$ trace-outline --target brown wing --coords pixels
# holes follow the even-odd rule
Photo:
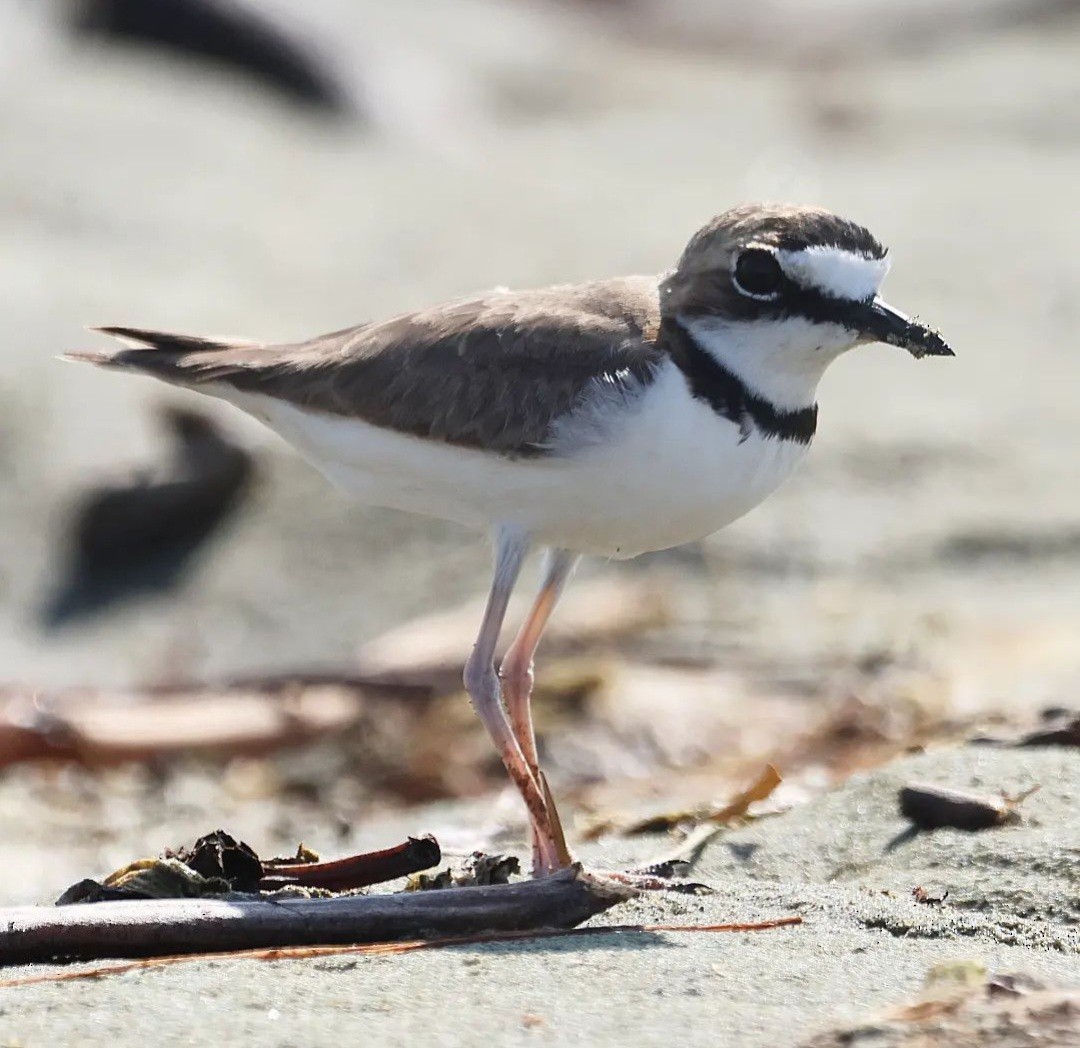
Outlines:
[[[593,380],[647,380],[662,353],[652,342],[659,324],[656,279],[641,277],[516,293],[500,292],[338,332],[295,345],[253,347],[118,328],[102,329],[144,347],[120,350],[108,356],[81,355],[107,366],[132,367],[187,386],[222,381],[242,390],[270,395],[313,410],[351,417],[410,434],[510,454],[533,454],[541,451],[554,419],[571,408]]]

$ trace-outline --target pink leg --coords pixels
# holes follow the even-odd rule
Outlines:
[[[566,867],[573,861],[567,848],[558,815],[543,773],[539,770],[529,704],[531,688],[533,656],[547,620],[578,558],[564,551],[555,551],[549,560],[543,584],[532,611],[504,659],[501,670],[510,709],[509,719],[500,694],[500,675],[495,674],[494,655],[509,599],[528,548],[528,536],[505,528],[496,536],[496,558],[494,578],[480,632],[464,673],[465,686],[480,717],[496,745],[502,761],[526,803],[533,837],[534,876],[543,876]],[[671,885],[655,876],[614,873],[609,876],[643,889],[667,888]]]
[[[511,726],[521,751],[533,776],[542,788],[548,803],[548,813],[554,829],[557,847],[553,856],[545,856],[541,840],[543,834],[536,822],[532,823],[534,875],[545,875],[568,864],[571,860],[563,838],[557,815],[539,765],[530,701],[534,678],[533,669],[535,652],[550,616],[579,559],[578,555],[562,550],[553,550],[548,553],[541,589],[528,616],[504,658],[499,673],[503,685],[505,702]]]
[[[464,683],[477,713],[495,744],[503,763],[522,796],[528,811],[543,869],[563,864],[559,862],[561,831],[557,823],[553,825],[548,803],[546,785],[526,758],[512,728],[502,703],[499,680],[494,664],[495,651],[509,600],[529,545],[528,536],[512,529],[502,529],[497,533],[494,578],[481,628],[464,672]]]

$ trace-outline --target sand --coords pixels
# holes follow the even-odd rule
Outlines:
[[[483,589],[488,555],[481,540],[449,527],[350,504],[254,424],[208,407],[260,456],[260,482],[244,513],[196,559],[178,589],[55,633],[41,628],[40,612],[64,570],[64,534],[73,500],[98,478],[155,461],[163,453],[152,407],[182,396],[147,382],[57,364],[57,352],[93,342],[83,324],[120,322],[269,339],[293,339],[498,284],[521,286],[668,267],[696,226],[731,203],[758,198],[813,200],[866,222],[893,250],[889,298],[944,331],[958,358],[917,364],[883,346],[841,360],[821,387],[821,429],[807,467],[764,508],[696,549],[588,572],[674,570],[694,636],[722,654],[748,691],[835,699],[857,660],[886,653],[917,668],[914,685],[950,711],[1024,712],[1074,700],[1080,679],[1080,504],[1075,439],[1080,218],[1075,16],[1062,5],[1046,21],[965,16],[964,3],[934,4],[945,29],[925,34],[864,4],[873,32],[829,46],[803,36],[780,57],[721,23],[722,47],[690,50],[564,18],[549,6],[312,1],[308,28],[368,100],[368,123],[323,123],[240,81],[150,53],[88,50],[52,29],[49,4],[4,7],[0,185],[0,662],[3,678],[43,689],[348,664],[363,639]],[[1077,982],[1077,755],[1065,752],[997,752],[972,747],[923,755],[864,776],[812,803],[717,841],[701,867],[716,895],[638,900],[610,920],[725,921],[801,912],[805,926],[757,935],[609,938],[283,965],[207,963],[95,982],[5,992],[0,999],[0,1040],[14,1044],[346,1043],[795,1045],[821,1030],[911,997],[933,964],[956,957]],[[105,871],[220,816],[194,779],[164,787],[153,819],[140,799],[152,785],[107,790],[94,813],[62,803],[68,777],[44,791],[19,772],[0,782],[2,837],[33,842],[0,885],[1,901],[48,901],[74,877]],[[883,853],[896,831],[895,786],[909,776],[1014,793],[1041,782],[1020,826],[972,836],[943,832]],[[463,841],[488,802],[396,814],[362,813],[360,837],[372,843],[445,826]],[[273,809],[231,828],[264,844],[293,834],[289,810]],[[662,842],[642,839],[598,845],[586,858],[615,865],[643,859]],[[950,897],[940,908],[912,901],[917,884]]]
[[[76,1043],[86,1046],[211,1042],[332,1045],[351,1042],[477,1046],[487,1044],[590,1044],[794,1046],[830,1026],[857,1021],[915,997],[932,967],[949,962],[978,962],[992,972],[1025,972],[1055,983],[1080,984],[1080,931],[1077,920],[1076,851],[1080,836],[1080,753],[1056,750],[1006,751],[970,746],[918,755],[858,777],[823,798],[716,839],[693,874],[715,890],[705,896],[647,895],[620,906],[592,922],[706,924],[801,915],[802,926],[749,934],[636,934],[464,947],[392,957],[346,957],[294,962],[199,962],[98,980],[5,990],[0,998],[0,1030],[9,1044]],[[887,851],[906,824],[896,813],[896,790],[911,779],[988,792],[1043,787],[1024,804],[1024,824],[977,833],[941,829]],[[640,863],[667,842],[640,837],[583,848],[582,857],[595,867]],[[919,903],[910,894],[917,885],[946,900],[937,906]],[[27,966],[17,974],[45,973],[46,966]]]

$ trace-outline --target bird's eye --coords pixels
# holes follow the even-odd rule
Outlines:
[[[762,249],[747,249],[738,256],[733,272],[733,281],[737,290],[748,297],[767,300],[773,298],[779,293],[783,280],[783,272],[775,256],[769,251]]]

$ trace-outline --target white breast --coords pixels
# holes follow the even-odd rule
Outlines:
[[[450,520],[485,529],[500,523],[515,523],[530,532],[540,544],[623,558],[696,540],[732,522],[770,494],[788,477],[806,452],[806,445],[763,438],[755,431],[743,439],[737,426],[691,396],[681,373],[672,363],[665,363],[653,382],[636,397],[609,399],[600,411],[587,409],[574,423],[558,428],[552,455],[514,460],[401,434],[359,421],[307,411],[274,398],[217,387],[211,391],[265,422],[337,484],[364,502]]]
[[[576,535],[576,548],[622,558],[693,541],[718,530],[752,509],[788,477],[806,454],[807,446],[763,437],[755,430],[744,436],[738,425],[717,415],[711,407],[691,395],[682,372],[669,361],[637,402],[611,425],[610,439],[592,444],[570,459],[576,476],[575,512],[568,517],[581,523],[583,534]]]

